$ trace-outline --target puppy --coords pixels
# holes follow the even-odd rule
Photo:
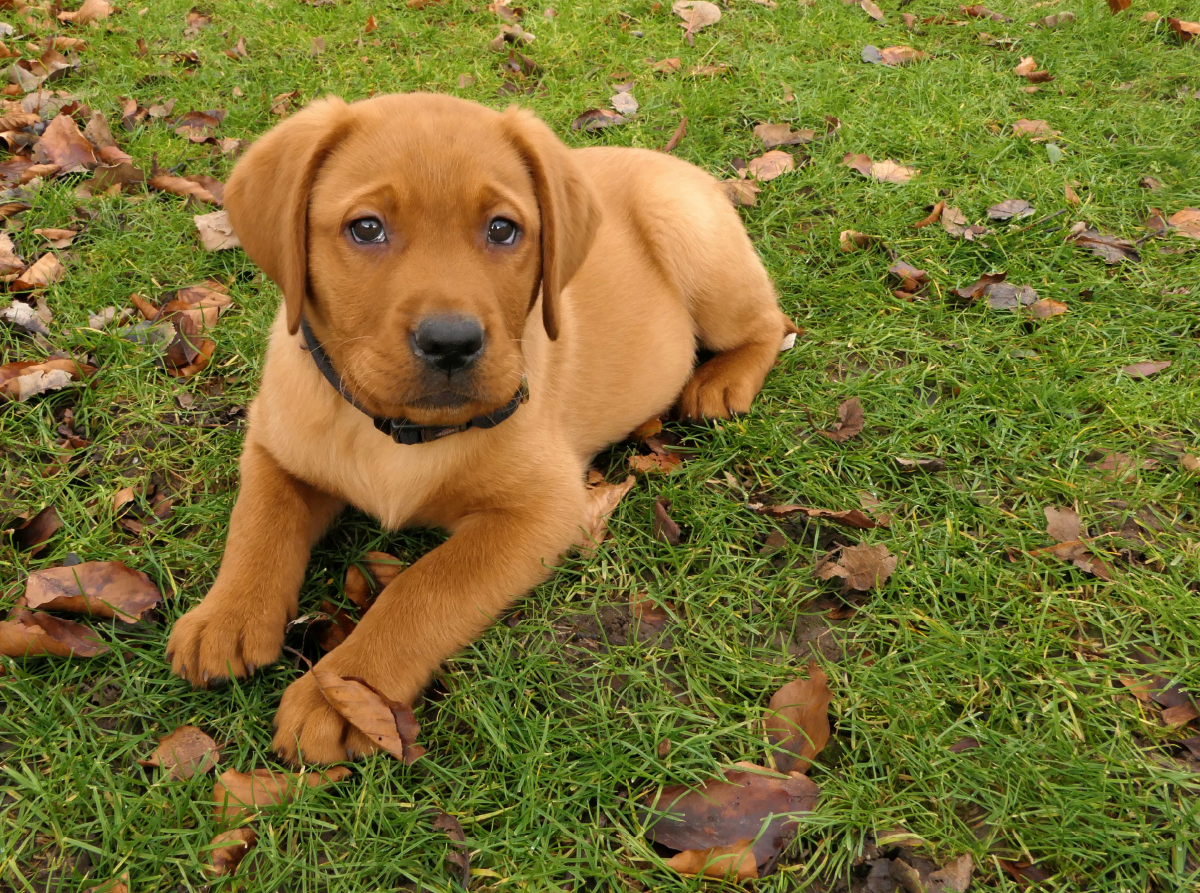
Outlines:
[[[532,113],[512,108],[502,113],[445,95],[387,95],[352,104],[333,98],[315,102],[256,141],[236,167],[224,194],[231,221],[247,253],[279,287],[285,299],[271,331],[261,388],[252,405],[240,464],[241,485],[219,574],[208,596],[175,624],[167,649],[174,671],[199,687],[250,674],[280,657],[286,623],[295,617],[310,548],[346,504],[354,504],[393,529],[412,524],[445,528],[451,536],[389,583],[353,633],[318,665],[343,677],[360,677],[392,699],[411,704],[444,659],[477,637],[513,601],[544,579],[563,553],[581,540],[586,468],[598,451],[674,405],[685,419],[724,418],[749,411],[790,325],[734,208],[712,176],[664,153],[624,148],[567,149]],[[329,707],[310,672],[287,687],[276,717],[275,749],[287,760],[331,763],[371,752],[375,746]],[[697,345],[716,355],[694,369]]]

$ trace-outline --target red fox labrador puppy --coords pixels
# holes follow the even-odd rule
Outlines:
[[[246,251],[283,292],[240,461],[241,485],[219,574],[205,600],[176,622],[167,649],[174,671],[199,687],[248,674],[280,657],[286,623],[294,618],[310,548],[345,505],[354,504],[392,529],[414,524],[444,528],[452,535],[390,583],[351,635],[317,665],[345,677],[360,677],[391,699],[411,704],[443,660],[478,636],[514,599],[544,579],[564,552],[581,540],[587,466],[595,453],[676,404],[683,419],[725,418],[748,411],[791,326],[733,206],[712,176],[664,153],[622,148],[569,149],[527,110],[496,111],[454,97],[410,93],[348,104],[333,97],[315,102],[256,141],[236,167],[224,192],[231,222]],[[310,672],[286,689],[276,717],[275,749],[286,759],[328,763],[371,752],[375,745],[330,708]],[[694,369],[697,345],[716,355]]]

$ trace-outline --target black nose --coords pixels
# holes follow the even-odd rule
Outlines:
[[[475,318],[452,315],[442,315],[427,318],[418,325],[413,337],[416,354],[428,364],[446,373],[451,374],[465,368],[475,361],[482,352],[484,340],[484,330]]]

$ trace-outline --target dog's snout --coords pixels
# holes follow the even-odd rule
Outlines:
[[[418,356],[428,364],[450,375],[465,368],[475,361],[482,352],[484,343],[484,330],[477,319],[454,315],[442,315],[427,318],[420,323],[414,332],[413,340]]]

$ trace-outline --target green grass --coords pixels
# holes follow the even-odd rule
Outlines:
[[[1144,243],[1142,263],[1111,267],[1062,240],[1076,218],[1135,239],[1148,208],[1200,207],[1200,40],[1184,47],[1145,11],[1200,19],[1196,0],[1140,0],[1118,17],[1103,4],[994,2],[1014,23],[978,20],[905,31],[893,1],[884,26],[836,0],[768,9],[738,0],[688,48],[673,15],[644,1],[563,0],[553,22],[525,3],[545,90],[523,98],[569,142],[661,147],[685,114],[689,131],[676,154],[723,176],[759,151],[750,128],[767,119],[822,130],[825,114],[843,121],[837,138],[811,146],[808,166],[769,184],[744,219],[804,337],[781,361],[748,419],[684,433],[697,455],[672,477],[644,479],[616,511],[612,540],[594,558],[572,560],[504,623],[456,658],[418,714],[429,755],[410,769],[385,756],[358,764],[350,780],[262,815],[259,845],[236,878],[212,889],[367,891],[449,888],[446,837],[432,829],[433,806],[461,817],[481,890],[680,890],[703,886],[667,872],[642,838],[633,798],[662,784],[699,782],[734,760],[765,758],[756,722],[771,692],[802,671],[831,601],[809,570],[831,531],[786,526],[793,543],[772,558],[757,551],[773,524],[745,508],[746,494],[840,510],[872,491],[895,521],[862,537],[901,556],[896,574],[817,641],[834,688],[834,737],[811,773],[825,793],[779,873],[758,890],[828,889],[864,871],[853,864],[868,836],[900,825],[926,840],[930,859],[974,854],[977,888],[1017,890],[995,859],[1036,860],[1058,891],[1194,890],[1200,865],[1200,778],[1163,761],[1192,730],[1168,730],[1117,681],[1138,672],[1128,647],[1154,647],[1164,677],[1200,689],[1198,484],[1175,464],[1170,444],[1200,450],[1200,253],[1160,254],[1196,243],[1176,237]],[[170,622],[204,595],[216,572],[236,487],[237,425],[203,425],[252,398],[277,293],[239,251],[208,255],[195,246],[190,210],[172,196],[98,198],[62,281],[50,290],[55,346],[94,354],[101,369],[95,385],[0,410],[6,517],[55,503],[66,525],[38,558],[0,547],[0,580],[15,593],[24,574],[66,558],[119,559],[152,575],[167,596],[162,624],[104,631],[114,648],[93,661],[10,661],[0,685],[0,889],[78,891],[127,871],[138,892],[200,889],[212,823],[209,777],[170,783],[136,764],[168,730],[193,722],[227,743],[222,767],[271,766],[270,718],[296,668],[283,662],[220,692],[194,692],[171,674],[162,654]],[[188,0],[133,1],[103,29],[88,29],[82,68],[58,84],[118,120],[118,96],[178,98],[177,110],[228,108],[223,134],[251,139],[272,125],[271,97],[438,89],[500,107],[501,55],[486,50],[499,22],[460,0],[413,11],[402,3],[209,2],[214,24],[193,41],[182,37]],[[170,381],[146,351],[112,335],[78,331],[90,311],[207,278],[231,279],[236,308],[220,322],[214,364],[190,382]],[[1047,545],[1042,507],[1074,504],[1094,531],[1150,504],[1175,523],[1147,538],[1132,565],[1107,541],[1115,579],[1105,584],[1053,559],[1020,554]],[[348,514],[317,550],[301,598],[302,611],[339,598],[344,570],[370,548],[412,559],[438,542],[432,533],[388,534],[362,515]],[[985,207],[1008,197],[1029,199],[1042,217],[1062,208],[1069,181],[1085,204],[1025,233],[1003,223],[982,244],[953,241],[940,227],[910,228],[941,197],[982,223]],[[1070,307],[1070,314],[1041,322],[944,299],[951,289],[997,268]],[[635,587],[676,606],[667,638],[600,643],[570,635],[623,607]],[[137,161],[225,178],[231,162],[155,123],[117,138]],[[139,541],[114,525],[110,496],[123,485],[155,480],[177,499],[171,520]],[[937,281],[922,302],[893,298],[882,252],[839,253],[840,229],[875,233]],[[632,123],[591,138],[568,131],[577,113],[606,103],[618,73],[631,72],[642,109]],[[33,227],[68,225],[78,201],[71,180],[44,185],[15,239],[24,256],[37,256]],[[845,151],[916,166],[923,172],[906,186],[871,183],[841,165]],[[843,446],[812,435],[849,395],[862,399],[868,428]],[[70,406],[92,446],[51,475],[57,418]],[[1126,482],[1088,468],[1093,453],[1112,450],[1162,461]],[[668,497],[689,538],[673,550],[649,536],[653,497]],[[863,64],[866,45],[910,44],[935,58],[901,70]],[[1004,126],[1022,117],[1048,120],[1064,155],[1052,165],[1045,146],[1007,136]],[[724,79],[652,74],[647,59],[732,65]],[[1028,54],[1057,78],[1033,96],[1010,70]],[[944,456],[944,473],[904,476],[893,456]],[[1174,366],[1148,381],[1118,373],[1128,362],[1168,359]],[[29,341],[2,330],[4,361],[43,356]],[[1025,23],[1069,8],[1078,20],[1051,32]],[[959,17],[953,3],[916,0],[903,11]],[[192,72],[155,54],[195,50],[203,63]],[[982,32],[1020,39],[1014,52],[982,43]],[[235,62],[221,53],[241,36],[251,56]],[[954,755],[947,746],[966,735],[982,746]],[[617,474],[628,446],[603,455]],[[1158,193],[1138,188],[1145,174],[1164,182]]]

